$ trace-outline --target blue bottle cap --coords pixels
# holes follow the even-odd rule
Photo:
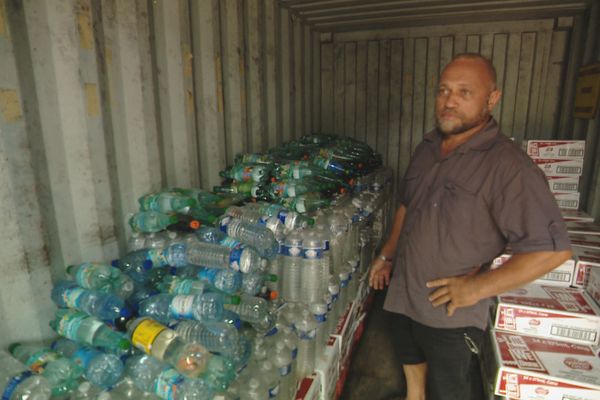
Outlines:
[[[116,267],[120,266],[119,265],[119,260],[117,259],[115,259],[111,261],[111,266]]]
[[[150,260],[144,260],[142,264],[143,269],[146,270],[150,270],[152,268],[153,264],[154,263]]]

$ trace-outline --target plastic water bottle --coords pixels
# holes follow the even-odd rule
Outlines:
[[[124,374],[124,376],[110,391],[105,393],[109,396],[105,398],[100,398],[88,397],[97,400],[160,400],[157,394],[144,391],[135,384],[132,378]]]
[[[148,284],[137,284],[135,289],[133,293],[126,301],[128,306],[133,310],[137,312],[140,303],[146,299],[159,293],[159,290],[152,285]]]
[[[128,222],[132,230],[138,232],[158,232],[166,229],[169,225],[177,223],[179,219],[174,215],[169,215],[161,212],[153,211],[141,211],[134,214],[129,217]]]
[[[352,260],[348,262],[349,266],[350,278],[348,288],[349,300],[353,302],[357,295],[360,282],[360,277],[361,279],[360,273],[359,260]]]
[[[281,291],[282,264],[282,257],[281,252],[276,257],[268,262],[266,271],[268,275],[275,277],[277,279],[269,279],[265,280],[265,285],[267,289],[280,293]],[[280,251],[283,245],[283,241],[280,244]]]
[[[194,343],[188,343],[184,341],[178,336],[176,332],[157,322],[147,317],[141,317],[131,321],[128,325],[128,333],[134,346],[139,349],[161,361],[163,361],[174,367],[180,372],[186,376],[194,378],[203,373],[211,356],[206,349],[199,345]]]
[[[338,299],[339,304],[340,308],[340,316],[344,313],[350,300],[348,294],[348,288],[350,277],[349,272],[343,271],[338,274],[339,283],[340,287],[340,293]]]
[[[333,332],[332,323],[333,318],[334,320],[333,311],[333,297],[328,291],[323,297],[323,301],[327,308],[326,318],[324,324],[325,337],[327,341],[329,334]]]
[[[124,369],[123,363],[118,356],[104,352],[92,347],[81,345],[73,341],[66,339],[58,339],[52,343],[52,349],[69,358],[77,364],[83,367],[83,376],[89,381],[95,385],[102,388],[109,388],[116,384],[120,379],[123,373]]]
[[[82,288],[72,281],[58,281],[52,289],[51,296],[52,300],[60,307],[65,308],[72,308],[83,311],[105,321],[114,322],[117,318],[122,318],[126,319],[132,317],[132,311],[127,307],[122,299],[111,293],[103,293],[98,291]]]
[[[333,332],[339,319],[341,312],[341,308],[339,299],[340,291],[340,286],[339,281],[332,276],[328,280],[328,292],[332,298],[332,310],[330,318],[329,317],[327,321],[328,325],[328,331]]]
[[[287,235],[283,242],[282,251],[282,297],[291,302],[300,301],[301,273],[303,255],[302,234],[298,231],[294,231]]]
[[[49,348],[43,345],[15,343],[8,347],[11,355],[24,364],[34,372],[42,374],[48,381],[52,389],[52,395],[57,396],[62,395],[76,388],[78,384],[77,379],[83,374],[83,368]]]
[[[239,315],[240,319],[247,322],[254,323],[261,323],[269,313],[269,308],[267,303],[264,299],[244,294],[240,295],[241,300],[239,304],[226,304],[225,307]]]
[[[254,296],[258,295],[261,291],[266,282],[277,282],[277,275],[271,274],[266,274],[255,272],[254,273],[242,274],[242,278],[241,291],[246,294]]]
[[[301,272],[301,292],[300,301],[308,304],[316,302],[320,300],[324,294],[323,285],[324,268],[323,255],[323,240],[311,231],[305,231],[303,242],[303,256]]]
[[[253,247],[260,256],[269,259],[274,258],[278,251],[279,246],[272,231],[262,225],[249,223],[239,219],[233,219],[229,216],[225,215],[220,219],[219,223],[221,230],[225,232],[229,236],[239,240],[243,243]]]
[[[272,362],[268,360],[264,360],[256,365],[256,369],[264,386],[266,387],[269,399],[278,397],[281,388],[280,385],[280,376],[278,370]]]
[[[148,279],[148,272],[155,265],[151,259],[151,252],[147,249],[141,249],[126,254],[122,257],[112,262],[112,265],[132,278],[135,282],[142,283],[146,282]]]
[[[283,399],[291,399],[295,391],[295,378],[292,372],[292,358],[290,350],[287,347],[284,341],[278,340],[275,344],[274,348],[270,353],[269,359],[271,360],[276,367],[279,374],[279,379],[280,383],[279,390],[279,397]]]
[[[145,211],[155,211],[163,213],[171,213],[180,212],[185,213],[188,209],[196,204],[196,200],[182,193],[174,192],[168,192],[164,192],[152,193],[144,195],[138,199],[140,206],[140,210]]]
[[[51,388],[46,378],[31,371],[24,365],[4,350],[0,350],[0,391],[3,400],[22,400],[26,399],[35,400],[46,400],[50,398],[51,394]]]
[[[118,269],[107,264],[87,262],[82,264],[68,266],[66,272],[80,286],[84,288],[98,290],[107,293],[111,292],[120,297],[125,299],[131,295],[134,289],[134,284],[132,280]]]
[[[136,355],[126,361],[126,374],[138,388],[146,392],[154,393],[162,399],[171,400],[197,400],[212,399],[214,393],[202,379],[188,379],[174,369],[169,367],[164,363],[148,355]]]
[[[327,304],[323,303],[313,303],[309,306],[311,313],[312,313],[317,324],[315,342],[315,359],[317,359],[322,355],[327,342],[328,334],[326,330],[327,308]]]
[[[66,338],[85,344],[117,350],[126,350],[130,348],[130,341],[120,333],[112,330],[103,322],[97,318],[89,315],[84,312],[68,309],[60,309],[56,311],[54,320],[50,321],[50,326],[60,335]]]
[[[199,321],[218,321],[222,317],[224,301],[223,297],[215,293],[206,293],[202,295],[173,295],[161,293],[151,297],[143,301],[139,304],[138,312],[140,316],[147,316],[167,325],[171,319],[195,319]]]
[[[197,274],[198,279],[211,285],[219,290],[230,294],[238,292],[240,289],[242,281],[242,274],[238,271],[228,269],[202,268]]]
[[[213,268],[228,268],[245,273],[254,271],[260,267],[260,257],[252,248],[246,247],[232,249],[225,246],[209,243],[197,242],[195,243],[177,244],[170,246],[163,251],[163,255],[168,264],[177,267],[189,264],[198,265]]]
[[[315,351],[316,341],[315,343],[317,325],[312,314],[308,310],[302,313],[301,318],[294,324],[294,328],[299,339],[298,343],[297,370],[296,377],[299,380],[308,375],[312,374],[315,368]]]
[[[173,275],[166,275],[158,286],[158,287],[162,292],[174,295],[200,295],[211,292],[220,294],[226,302],[239,303],[239,296],[235,295],[231,295],[216,288],[208,282],[199,279],[185,278]],[[226,270],[217,270],[221,272]]]
[[[332,255],[330,245],[330,239],[331,233],[323,223],[319,223],[314,225],[314,229],[313,231],[317,237],[323,241],[323,255],[322,259],[324,276],[323,274],[323,282],[327,281],[329,276],[332,272]]]
[[[203,226],[195,231],[195,235],[200,241],[208,243],[213,243],[218,244],[226,236],[224,232],[218,228],[214,227],[207,226]]]
[[[220,353],[226,356],[230,356],[234,354],[239,341],[239,335],[237,330],[233,325],[223,322],[201,322],[189,320],[180,322],[175,325],[175,330],[184,340],[201,344],[208,350],[214,353]]]

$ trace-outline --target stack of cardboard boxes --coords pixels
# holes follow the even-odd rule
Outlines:
[[[578,188],[578,181],[582,166],[584,144],[578,141],[558,142],[530,141],[527,145],[527,151],[549,176],[549,184],[562,208],[573,250],[572,259],[530,284],[499,296],[494,304],[489,332],[482,354],[482,371],[490,399],[557,400],[600,400],[600,225],[594,223],[593,218],[580,211],[570,210],[579,206],[579,191],[567,192],[567,189]],[[563,186],[557,184],[568,182],[553,175],[566,173],[577,173],[577,179]],[[508,252],[495,259],[491,268],[498,268],[512,256]]]
[[[585,141],[581,140],[549,141],[543,140],[530,140],[525,142],[525,148],[528,154],[534,161],[545,173],[549,182],[549,186],[561,208],[577,210],[580,204],[579,182],[583,169],[583,161],[585,149]]]

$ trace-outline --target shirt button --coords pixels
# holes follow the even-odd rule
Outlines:
[[[436,202],[437,203],[433,203],[433,207],[438,207],[438,203]]]

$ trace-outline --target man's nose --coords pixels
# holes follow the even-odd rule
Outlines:
[[[455,96],[454,92],[449,92],[449,93],[444,99],[444,106],[447,108],[454,108],[457,106],[456,95]]]

